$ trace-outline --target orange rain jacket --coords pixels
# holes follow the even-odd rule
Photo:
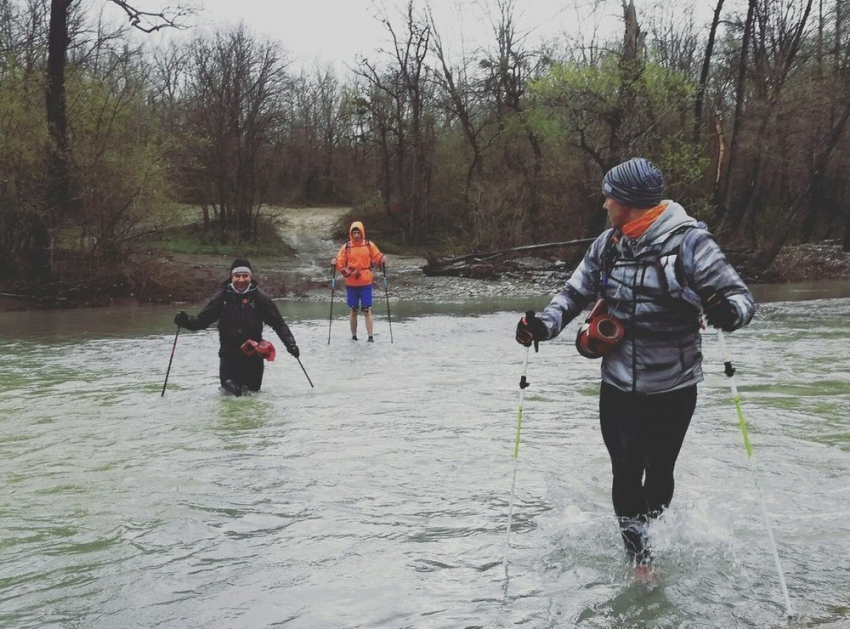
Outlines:
[[[354,221],[349,228],[349,241],[341,247],[337,255],[333,260],[334,267],[345,277],[347,286],[357,287],[370,285],[373,281],[372,267],[382,263],[384,256],[375,244],[366,239],[365,229],[361,221]],[[363,238],[356,244],[350,232],[355,228],[359,229]]]

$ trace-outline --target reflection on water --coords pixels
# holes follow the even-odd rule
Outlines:
[[[799,282],[784,284],[768,284],[751,286],[752,291],[759,302],[793,301],[838,298],[850,298],[850,280],[826,280],[822,281]]]
[[[175,306],[143,305],[109,308],[64,310],[0,312],[0,342],[29,338],[75,343],[85,340],[115,336],[120,337],[162,334],[174,329],[173,316],[179,308]],[[541,294],[534,297],[487,297],[438,303],[432,300],[410,300],[394,293],[390,302],[390,315],[393,321],[403,322],[409,318],[427,315],[472,316],[505,311],[523,312],[529,309],[540,310],[548,304],[549,296]],[[755,285],[751,287],[760,305],[776,302],[850,297],[850,280],[832,280],[828,281],[771,285]],[[290,300],[277,300],[278,305],[286,321],[296,323],[302,320],[324,320],[328,325],[330,316],[330,302],[313,302]],[[331,328],[344,338],[347,327],[347,310],[337,297]],[[386,306],[382,300],[376,300],[374,307],[377,324],[386,323]],[[179,306],[193,313],[202,307],[202,302],[194,307]]]
[[[597,425],[598,362],[582,360],[572,346],[575,324],[529,359],[508,581],[503,560],[522,350],[512,341],[517,314],[546,300],[482,301],[462,304],[394,303],[392,345],[387,322],[376,307],[376,344],[349,341],[345,313],[335,320],[328,347],[328,304],[279,303],[302,349],[302,360],[317,388],[311,389],[297,363],[284,353],[267,366],[262,392],[239,400],[218,394],[216,331],[180,334],[165,397],[159,397],[172,343],[174,307],[0,314],[0,496],[0,627],[405,627],[781,627],[784,606],[721,357],[713,333],[704,335],[707,379],[677,470],[677,492],[672,507],[651,529],[661,584],[652,590],[636,585],[627,572],[610,504],[610,465]],[[765,294],[752,326],[727,338],[771,518],[799,628],[850,623],[847,598],[850,558],[840,549],[850,533],[847,480],[850,469],[850,366],[845,355],[850,299],[766,301]]]

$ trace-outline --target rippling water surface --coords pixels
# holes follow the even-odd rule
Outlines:
[[[311,389],[297,363],[283,352],[267,368],[263,392],[248,398],[223,398],[217,391],[216,331],[180,334],[166,394],[159,397],[173,339],[172,309],[146,308],[0,315],[0,626],[7,627],[512,627],[837,627],[850,625],[850,488],[850,364],[847,359],[850,298],[764,304],[749,329],[728,336],[761,481],[796,617],[785,625],[784,602],[714,333],[704,335],[707,376],[677,470],[677,491],[671,510],[651,529],[661,584],[650,590],[629,578],[610,504],[610,466],[597,423],[598,363],[582,359],[571,345],[576,323],[529,360],[508,578],[503,565],[519,378],[524,352],[512,339],[518,311],[544,300],[503,311],[488,305],[398,307],[391,342],[384,314],[378,311],[376,344],[348,341],[346,319],[335,319],[330,346],[325,308],[281,302],[316,388]]]

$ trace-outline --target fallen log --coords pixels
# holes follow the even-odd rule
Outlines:
[[[578,245],[588,245],[596,240],[595,238],[586,238],[567,241],[520,246],[497,251],[479,252],[448,258],[440,258],[431,253],[426,254],[426,263],[422,268],[423,272],[428,276],[440,275],[463,276],[473,269],[480,268],[486,261],[512,254],[522,254],[534,251],[540,251]]]

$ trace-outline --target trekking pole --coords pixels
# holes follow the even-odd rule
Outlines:
[[[381,265],[383,276],[383,281],[385,292],[386,303],[390,334],[391,340],[391,345],[393,342],[393,338],[391,320],[391,314],[389,302],[388,297],[387,278],[386,273],[386,264]]]
[[[335,281],[336,265],[332,263],[331,292],[331,303],[330,308],[329,323],[328,344],[329,346],[331,339],[331,332],[332,318],[334,298],[335,286]]]
[[[514,462],[508,515],[504,565],[506,578],[508,573],[508,569],[512,516],[514,505],[516,479],[518,464],[518,457],[522,420],[525,389],[529,386],[526,375],[528,363],[530,346],[525,351],[521,377],[519,383],[520,393],[519,398],[516,433],[513,454]],[[530,311],[526,313],[526,317],[534,316],[534,312]],[[536,340],[534,343],[535,351],[539,348]]]
[[[314,388],[312,381],[306,371],[306,370],[300,360],[300,357],[295,357],[298,362],[308,381],[312,389],[313,388]]]
[[[765,499],[756,466],[752,448],[748,435],[746,424],[741,407],[740,399],[734,376],[735,370],[729,357],[723,331],[718,328],[717,333],[724,364],[724,373],[729,379],[733,401],[735,405],[744,443],[758,495],[770,546],[773,555],[786,608],[786,615],[792,618],[792,608],[777,547],[769,520]]]
[[[177,331],[175,335],[170,357],[166,374],[161,394],[161,397],[163,397],[166,389],[168,379],[170,372],[175,351],[176,345],[180,330],[180,326],[177,326]]]

